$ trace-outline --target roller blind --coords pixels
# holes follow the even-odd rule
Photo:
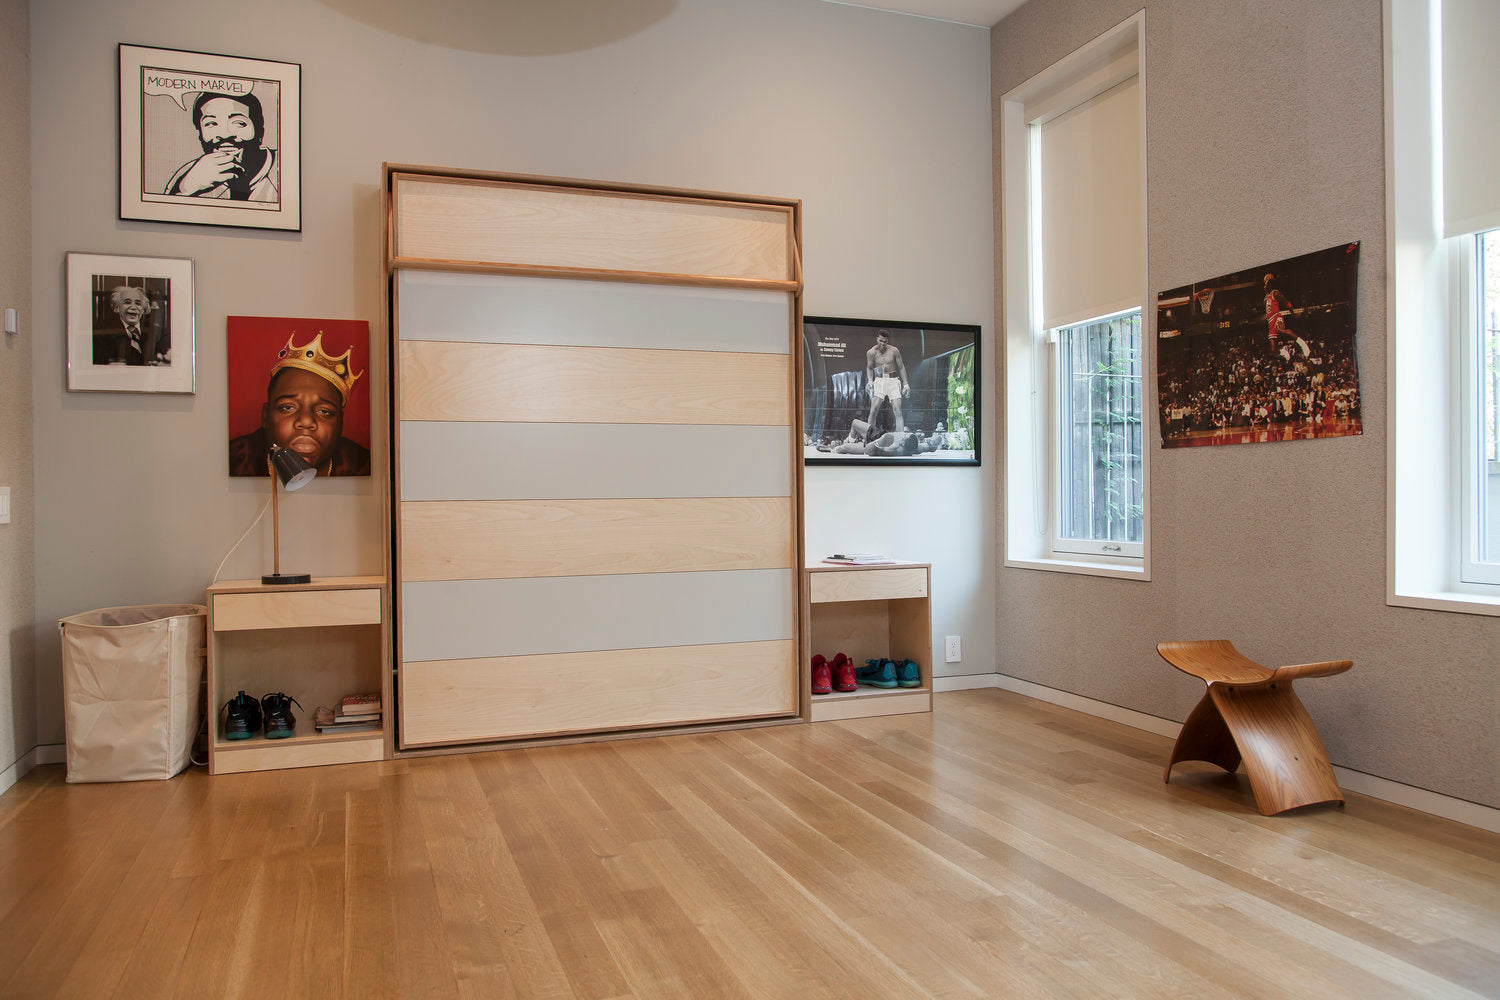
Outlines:
[[[1140,95],[1139,76],[1134,77],[1037,126],[1039,230],[1042,271],[1042,321],[1048,329],[1088,320],[1141,304],[1144,284]]]
[[[1500,92],[1500,62],[1494,50],[1500,38],[1500,3],[1495,0],[1442,0],[1441,59],[1444,235],[1450,237],[1500,227],[1500,119],[1494,104]]]

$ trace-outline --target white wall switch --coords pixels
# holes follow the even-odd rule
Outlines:
[[[7,307],[3,311],[3,328],[5,333],[13,335],[18,332],[18,315],[16,309]]]
[[[956,635],[951,635],[946,637],[946,643],[945,654],[946,662],[953,663],[961,661],[961,637]]]
[[[0,487],[0,524],[10,523],[11,518],[10,505],[10,488],[6,487]]]

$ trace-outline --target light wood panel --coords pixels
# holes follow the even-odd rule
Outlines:
[[[932,704],[931,690],[879,691],[875,689],[862,689],[870,693],[859,696],[813,696],[810,706],[811,722],[838,721],[892,715],[930,712]]]
[[[789,425],[793,410],[785,390],[790,366],[787,356],[767,354],[431,342],[416,341],[400,344],[402,391],[398,420],[462,420],[586,423],[625,423]]]
[[[349,763],[380,761],[384,756],[383,736],[377,731],[358,738],[324,738],[315,742],[271,741],[258,740],[232,750],[218,749],[214,765],[216,775]]]
[[[788,568],[793,562],[791,527],[794,507],[790,498],[690,498],[668,499],[412,502],[401,504],[405,578],[409,581],[458,580]]]
[[[809,572],[812,603],[914,598],[927,596],[927,569],[884,567],[876,571]]]
[[[394,251],[398,266],[421,260],[492,267],[502,265],[780,282],[795,282],[789,235],[792,209],[783,205],[765,205],[466,179],[426,177],[394,174]]]
[[[224,631],[377,624],[382,620],[380,590],[301,591],[249,594],[215,594],[212,598],[214,605],[214,629]]]
[[[401,740],[403,747],[601,730],[792,714],[796,709],[795,642],[775,641],[404,663],[400,676],[402,693]]]
[[[1500,978],[1500,837],[1352,793],[1345,808],[1313,807],[1286,818],[1262,818],[1248,804],[1246,779],[1189,764],[1165,787],[1158,768],[1171,740],[997,690],[936,694],[934,714],[213,777],[192,769],[172,781],[66,786],[62,765],[39,766],[0,798],[0,997],[212,997],[262,993],[272,969],[277,993],[292,997],[521,997],[784,998],[888,1000],[1021,998],[1466,1000],[1495,995]]]

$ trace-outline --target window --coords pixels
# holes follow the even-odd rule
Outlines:
[[[1463,413],[1462,458],[1463,488],[1461,581],[1473,584],[1500,585],[1500,229],[1461,239],[1465,244],[1459,251],[1459,314],[1462,334],[1460,374],[1465,398]]]
[[[1497,447],[1500,401],[1500,189],[1492,165],[1500,155],[1500,128],[1490,106],[1500,82],[1500,66],[1492,57],[1493,39],[1500,36],[1500,7],[1491,0],[1385,0],[1389,297],[1387,318],[1388,378],[1388,604],[1500,616],[1500,452]]]
[[[1139,556],[1144,533],[1142,429],[1141,314],[1139,309],[1057,330],[1058,418],[1060,431],[1057,436],[1059,508],[1052,547],[1056,551]]]
[[[1145,440],[1143,308],[1145,303],[1144,11],[1123,22],[1005,95],[1001,102],[1004,335],[1006,358],[1006,566],[1149,579],[1148,455]]]

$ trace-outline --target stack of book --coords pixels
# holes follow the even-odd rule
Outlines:
[[[851,554],[834,554],[824,558],[823,563],[851,565],[891,565],[897,561],[886,555],[874,553],[853,553]]]
[[[320,706],[315,715],[314,728],[321,733],[340,733],[381,730],[381,695],[377,692],[346,695],[341,699],[337,711]]]

